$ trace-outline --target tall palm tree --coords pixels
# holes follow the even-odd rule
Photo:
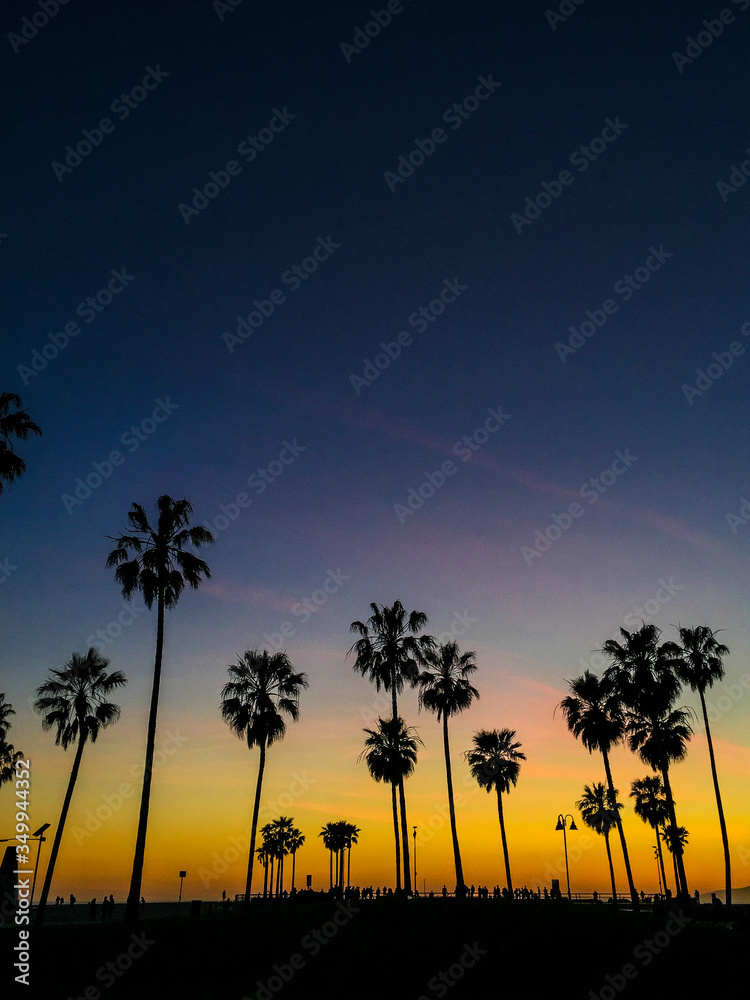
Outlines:
[[[584,823],[598,834],[604,836],[609,867],[613,900],[617,897],[614,871],[609,841],[609,833],[616,825],[615,813],[624,807],[617,799],[612,799],[607,788],[600,782],[594,782],[591,786],[585,785],[582,797],[575,804],[581,813]]]
[[[246,650],[243,656],[228,667],[230,679],[222,690],[221,715],[238,737],[245,739],[250,750],[258,745],[260,755],[253,812],[244,905],[249,906],[258,818],[267,748],[285,736],[286,728],[285,715],[295,722],[299,717],[299,696],[302,689],[308,687],[306,675],[301,672],[295,672],[286,654],[282,652],[270,654],[266,651]]]
[[[634,810],[637,816],[654,829],[657,841],[656,850],[664,889],[666,893],[667,885],[661,842],[660,827],[666,823],[668,818],[668,810],[662,782],[657,774],[644,776],[646,777],[632,781],[630,796],[635,799]]]
[[[687,744],[693,732],[688,720],[689,712],[685,709],[661,709],[655,707],[642,713],[630,712],[627,727],[629,748],[639,755],[640,759],[654,770],[660,772],[663,784],[670,826],[677,828],[674,800],[669,777],[669,764],[682,761],[687,754]],[[674,858],[677,877],[677,893],[687,900],[689,893],[685,871],[681,843],[675,842]],[[660,705],[658,693],[653,704]]]
[[[297,828],[295,827],[290,831],[288,843],[290,852],[292,856],[292,868],[291,889],[293,892],[295,885],[296,852],[305,844],[305,835]]]
[[[600,678],[587,669],[583,674],[569,682],[571,692],[560,704],[568,728],[575,737],[580,739],[589,752],[599,751],[602,755],[609,794],[611,798],[616,799],[609,758],[610,750],[624,740],[625,720],[622,705],[613,680],[606,677]],[[634,883],[626,840],[619,812],[615,811],[615,816],[617,828],[623,854],[630,895],[634,906],[638,906],[639,899]]]
[[[406,727],[402,718],[388,720],[378,719],[378,730],[366,729],[365,748],[359,756],[358,761],[364,759],[372,778],[376,781],[386,781],[391,784],[393,817],[396,852],[396,888],[401,889],[400,870],[398,816],[396,797],[396,787],[399,791],[402,817],[406,815],[403,781],[413,773],[417,760],[417,746],[423,744],[413,727]],[[409,891],[405,881],[404,888]]]
[[[358,837],[361,830],[354,824],[346,822],[344,826],[344,835],[346,844],[347,856],[347,889],[350,885],[351,851],[352,846],[358,843]]]
[[[419,704],[436,714],[438,723],[443,720],[443,738],[449,805],[449,811],[456,877],[457,892],[462,893],[464,885],[463,870],[457,833],[448,730],[448,721],[451,716],[458,714],[470,706],[474,698],[479,698],[479,693],[472,685],[469,678],[476,670],[475,653],[471,651],[461,653],[455,641],[450,641],[440,646],[426,651],[427,669],[420,673],[418,680],[420,689]]]
[[[175,608],[187,582],[192,589],[198,589],[203,577],[211,579],[210,569],[204,561],[185,549],[188,544],[198,548],[215,540],[205,527],[188,527],[193,508],[187,499],[175,500],[164,494],[157,501],[158,513],[157,527],[152,527],[142,506],[134,502],[127,516],[131,532],[110,539],[117,543],[107,558],[106,568],[115,568],[115,578],[126,600],[139,591],[147,607],[151,609],[155,600],[157,605],[157,630],[154,672],[149,714],[144,774],[134,857],[125,917],[126,922],[135,922],[138,917],[150,799],[164,639],[164,610]]]
[[[397,696],[403,689],[406,679],[413,688],[418,682],[420,668],[426,665],[425,653],[434,647],[436,641],[430,636],[417,635],[428,623],[427,615],[414,609],[408,614],[398,599],[392,606],[370,604],[371,616],[366,622],[353,621],[349,630],[360,636],[346,654],[355,653],[354,669],[374,682],[378,692],[382,688],[391,692],[393,723],[399,718]],[[411,893],[411,871],[410,867],[407,819],[402,807],[401,818],[401,832],[403,852],[404,886],[407,893]],[[402,778],[399,783],[399,800],[403,807],[405,799]]]
[[[508,729],[500,730],[481,730],[474,734],[473,740],[474,744],[473,748],[465,753],[472,775],[480,786],[486,789],[488,793],[494,788],[497,795],[498,812],[505,865],[507,887],[512,899],[513,888],[510,868],[502,799],[503,793],[508,794],[517,783],[521,761],[526,760],[526,756],[520,749],[521,743],[515,742],[516,731]]]
[[[6,485],[9,486],[26,471],[26,462],[14,451],[12,439],[26,440],[31,432],[41,437],[42,431],[22,408],[22,400],[17,394],[3,391],[0,395],[0,495]]]
[[[676,669],[681,680],[699,694],[705,728],[723,846],[724,855],[726,904],[730,907],[732,900],[731,873],[731,859],[726,825],[719,785],[714,752],[705,699],[706,690],[722,680],[725,674],[722,658],[730,653],[727,646],[718,642],[715,633],[706,624],[692,629],[680,627],[679,632],[682,649],[682,657]]]
[[[38,687],[34,710],[42,715],[43,730],[56,729],[55,743],[65,749],[77,741],[77,747],[58,825],[56,831],[35,921],[38,926],[42,923],[64,828],[78,774],[86,741],[96,742],[100,730],[116,722],[120,715],[120,707],[107,700],[116,688],[123,686],[127,680],[120,670],[107,673],[109,661],[92,646],[84,656],[75,652],[61,670],[50,669],[51,677]]]

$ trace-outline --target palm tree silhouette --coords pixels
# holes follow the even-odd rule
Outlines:
[[[16,751],[13,745],[6,740],[10,727],[9,716],[16,714],[11,704],[5,700],[5,694],[0,692],[0,787],[5,783],[14,779],[16,761],[23,758],[22,751]]]
[[[392,722],[398,719],[397,695],[403,690],[405,679],[413,686],[417,685],[420,668],[426,665],[425,653],[436,644],[431,636],[417,636],[428,622],[427,615],[414,609],[408,614],[398,599],[391,607],[370,603],[371,617],[365,622],[353,621],[349,630],[360,636],[347,653],[347,657],[355,651],[354,669],[374,682],[378,691],[383,687],[392,696]],[[411,873],[409,857],[408,826],[404,806],[405,799],[402,778],[399,782],[399,799],[401,806],[401,834],[403,850],[404,886],[407,893],[411,893]],[[401,886],[400,872],[396,888]]]
[[[264,866],[264,881],[263,898],[265,899],[268,895],[268,875],[269,863],[272,857],[270,845],[267,845],[264,839],[263,845],[255,851],[258,862]]]
[[[682,646],[682,658],[676,669],[681,681],[699,693],[705,728],[712,776],[717,804],[724,855],[726,904],[730,907],[732,900],[731,873],[731,859],[726,825],[720,791],[713,745],[707,712],[705,697],[705,690],[723,679],[725,673],[722,658],[730,653],[727,646],[718,642],[715,633],[708,626],[702,625],[693,629],[679,628],[680,641]]]
[[[670,763],[684,759],[692,730],[688,723],[689,713],[685,710],[673,710],[673,706],[682,688],[678,671],[682,666],[682,649],[673,642],[658,643],[662,632],[656,625],[644,623],[638,631],[629,632],[621,627],[622,644],[614,640],[606,640],[602,651],[611,658],[612,664],[605,672],[605,677],[613,683],[626,713],[625,719],[628,745],[646,763],[661,774],[671,823],[676,826],[674,804],[668,772]],[[676,865],[679,874],[677,892],[688,899],[688,891],[681,851],[677,844]]]
[[[425,652],[428,668],[419,675],[418,681],[420,689],[419,704],[436,714],[438,723],[443,721],[443,738],[449,805],[449,811],[456,877],[457,892],[462,893],[465,886],[456,823],[448,728],[448,718],[464,711],[479,694],[469,681],[470,675],[477,669],[474,652],[469,651],[461,653],[454,640]]]
[[[114,690],[127,682],[121,670],[106,673],[110,662],[91,646],[85,656],[75,652],[61,670],[50,669],[51,677],[37,689],[38,697],[34,704],[34,710],[43,715],[42,726],[45,731],[55,727],[57,731],[55,743],[65,749],[77,741],[77,747],[44,881],[42,892],[35,919],[36,926],[42,923],[64,828],[78,774],[86,741],[96,742],[100,730],[116,722],[120,715],[120,707],[107,700]]]
[[[516,731],[508,729],[500,730],[479,730],[473,737],[474,747],[465,753],[472,775],[480,786],[486,789],[488,793],[494,788],[497,794],[498,812],[505,865],[507,887],[512,899],[513,889],[503,811],[502,794],[508,794],[517,782],[520,770],[520,762],[526,760],[526,755],[520,751],[521,743],[515,742]]]
[[[688,830],[683,826],[674,826],[670,823],[661,828],[660,833],[663,840],[672,856],[675,874],[675,881],[679,886],[679,881],[677,865],[677,858],[678,854],[682,855],[685,847],[688,841]]]
[[[16,714],[11,704],[5,700],[6,698],[5,694],[0,692],[0,741],[5,741],[10,725],[9,717]]]
[[[609,794],[612,799],[616,798],[609,757],[611,749],[624,739],[625,723],[623,708],[613,680],[606,677],[600,679],[588,669],[583,674],[569,682],[571,693],[560,704],[568,728],[591,753],[597,749],[602,755]],[[623,854],[630,895],[634,906],[638,906],[639,900],[634,884],[627,845],[619,811],[615,811],[615,818]]]
[[[6,485],[9,486],[26,471],[26,462],[14,451],[12,439],[26,440],[31,432],[41,437],[42,431],[22,408],[22,400],[17,394],[3,391],[0,395],[0,495]],[[12,412],[11,407],[15,408]]]
[[[400,871],[398,816],[396,797],[396,787],[399,791],[402,818],[406,813],[403,781],[413,773],[417,760],[417,746],[423,744],[413,727],[406,727],[402,718],[398,718],[388,720],[378,719],[378,730],[364,728],[366,735],[365,748],[359,756],[358,762],[364,758],[371,776],[376,781],[386,781],[391,783],[394,831],[396,850],[396,875],[397,889],[401,888]]]
[[[353,845],[358,843],[358,837],[361,830],[354,824],[346,822],[343,831],[347,853],[347,889],[350,885],[351,853],[351,849]]]
[[[188,527],[192,506],[186,499],[176,500],[164,494],[157,501],[158,519],[156,528],[152,527],[142,506],[134,502],[128,514],[128,520],[132,534],[122,534],[110,540],[117,542],[106,563],[107,568],[115,568],[115,578],[126,600],[140,591],[148,609],[157,603],[157,631],[155,660],[148,726],[144,774],[134,857],[125,917],[126,922],[136,922],[138,916],[149,809],[164,638],[164,611],[176,607],[186,583],[193,589],[198,589],[203,577],[211,579],[208,564],[184,548],[189,544],[197,548],[214,540],[210,532],[203,527]]]
[[[296,852],[305,844],[305,835],[295,827],[290,830],[288,841],[289,850],[292,856],[292,867],[291,890],[293,891],[295,887]]]
[[[286,654],[280,651],[271,655],[267,651],[247,650],[243,656],[228,667],[230,679],[222,690],[221,715],[238,737],[245,739],[249,748],[259,747],[260,756],[254,803],[244,905],[249,906],[252,878],[252,872],[262,785],[267,748],[284,737],[286,730],[285,715],[296,722],[299,717],[299,700],[300,690],[309,686],[305,674],[294,670]]]
[[[323,827],[318,836],[323,838],[324,847],[329,850],[329,890],[333,891],[333,859],[334,851],[338,851],[337,843],[338,837],[337,823],[333,822],[328,822]]]
[[[662,782],[658,775],[654,774],[632,781],[630,796],[635,799],[634,810],[638,817],[653,828],[656,834],[657,843],[656,847],[664,891],[668,890],[661,842],[660,826],[666,823],[668,816],[668,810]]]
[[[271,826],[274,833],[274,838],[276,846],[278,863],[277,886],[277,895],[283,894],[283,880],[284,858],[290,851],[289,842],[294,821],[290,818],[281,816],[279,819],[272,821]]]
[[[622,809],[623,805],[615,797],[614,801],[602,782],[594,782],[591,786],[585,785],[582,797],[575,804],[581,813],[584,823],[598,834],[604,836],[609,867],[613,901],[617,898],[614,870],[609,842],[610,831],[616,826],[615,812]]]

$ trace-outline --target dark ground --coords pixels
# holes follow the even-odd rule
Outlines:
[[[31,933],[31,986],[15,986],[11,952],[18,939],[16,928],[0,928],[0,995],[55,1000],[199,998],[237,1000],[313,998],[414,998],[540,1000],[639,998],[738,998],[747,996],[750,943],[750,907],[734,907],[738,921],[732,926],[712,919],[711,907],[701,906],[681,928],[664,913],[615,911],[607,904],[457,902],[453,900],[339,903],[317,900],[292,904],[254,903],[249,915],[216,913],[192,918],[145,919],[137,928],[126,928],[122,923],[50,925]]]

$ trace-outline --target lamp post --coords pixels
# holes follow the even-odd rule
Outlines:
[[[181,870],[179,873],[180,883],[180,887],[178,901],[178,906],[181,902],[182,891],[183,885],[183,881],[187,874],[185,870]]]
[[[571,897],[568,857],[567,850],[567,841],[566,837],[567,819],[570,818],[570,823],[569,827],[571,831],[577,831],[573,815],[568,814],[559,814],[555,830],[558,831],[562,830],[564,838],[564,848],[566,869],[567,885],[567,893],[569,900]]]
[[[40,854],[42,842],[47,839],[42,835],[50,827],[50,823],[44,823],[38,830],[34,832],[33,837],[38,839],[38,849],[31,894],[30,905],[30,909],[33,904],[34,890],[39,864]]]
[[[417,831],[417,827],[415,824],[413,827],[413,841],[414,845],[413,849],[414,859],[414,884],[415,894],[418,895],[417,880],[417,848],[416,841]]]

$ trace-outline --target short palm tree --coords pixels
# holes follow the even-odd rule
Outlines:
[[[41,437],[42,431],[22,408],[22,400],[17,394],[3,391],[0,395],[0,495],[6,485],[9,486],[26,471],[26,462],[13,449],[13,439],[26,440],[31,432]]]
[[[568,728],[575,737],[579,739],[589,752],[599,751],[602,755],[609,794],[612,799],[616,798],[609,757],[610,751],[624,739],[625,721],[623,709],[614,681],[605,677],[601,679],[587,669],[583,674],[569,682],[571,694],[560,703]],[[624,859],[630,895],[634,906],[638,906],[639,900],[633,878],[627,845],[619,811],[615,811],[615,819]]]
[[[689,835],[687,829],[683,826],[674,826],[671,824],[666,824],[660,831],[661,837],[672,855],[675,874],[675,880],[677,885],[679,885],[679,881],[677,865],[677,856],[684,854],[684,849],[687,844]]]
[[[379,717],[377,730],[363,729],[367,736],[365,740],[365,748],[359,756],[357,760],[365,760],[371,776],[375,781],[382,781],[391,783],[393,820],[396,852],[396,888],[401,888],[400,875],[399,836],[396,788],[399,789],[402,819],[406,814],[405,799],[403,781],[413,773],[417,760],[417,747],[423,743],[412,727],[406,727],[403,720],[399,717],[395,719],[384,720]],[[405,882],[404,887],[409,891]]]
[[[508,729],[500,730],[481,730],[473,736],[474,747],[465,753],[472,775],[480,786],[486,789],[488,793],[495,789],[497,796],[498,812],[505,865],[507,887],[512,899],[513,889],[504,819],[502,795],[509,793],[511,788],[516,785],[520,770],[520,762],[526,760],[526,755],[520,751],[521,744],[515,741],[516,731]]]
[[[351,850],[352,846],[358,843],[358,837],[361,830],[354,824],[345,822],[343,832],[345,840],[345,844],[347,852],[347,889],[350,885],[351,855]]]
[[[12,780],[15,776],[15,764],[18,759],[22,759],[22,751],[16,751],[13,745],[6,740],[10,726],[9,716],[16,714],[10,703],[6,701],[4,693],[0,693],[0,786]]]
[[[292,856],[292,868],[291,889],[293,892],[295,885],[296,853],[305,844],[305,836],[298,828],[294,827],[290,832],[288,842],[289,850]]]
[[[271,849],[265,844],[256,850],[256,856],[259,863],[263,865],[264,869],[264,881],[263,898],[265,899],[268,894],[268,874],[269,862],[271,858]]]
[[[662,782],[658,775],[654,774],[632,781],[630,796],[635,799],[634,810],[637,816],[654,829],[657,841],[656,849],[664,889],[666,893],[667,885],[661,842],[660,827],[666,823],[668,818],[668,810]]]
[[[125,917],[126,922],[135,922],[138,918],[150,799],[164,639],[164,610],[175,608],[186,584],[197,590],[202,580],[211,576],[208,565],[185,547],[189,545],[198,548],[215,540],[205,527],[188,527],[193,506],[185,499],[175,500],[164,494],[158,500],[158,523],[153,528],[142,505],[134,503],[127,517],[132,534],[123,534],[111,539],[117,543],[107,558],[106,568],[115,568],[115,578],[126,600],[140,591],[147,608],[157,604],[157,628],[155,662],[148,725],[144,774],[134,857]]]
[[[434,647],[435,641],[431,636],[417,635],[429,623],[425,613],[414,610],[408,613],[398,599],[392,606],[370,604],[371,616],[366,622],[358,621],[351,622],[350,631],[360,636],[346,654],[355,653],[354,669],[374,682],[378,692],[382,687],[392,695],[392,721],[399,719],[397,695],[402,691],[406,680],[412,687],[417,684],[420,670],[425,664],[425,653]],[[404,887],[408,894],[411,890],[411,875],[409,857],[408,828],[406,816],[401,812],[401,832],[403,852]],[[399,785],[399,801],[404,802],[403,780]],[[399,873],[398,888],[401,883]]]
[[[337,843],[338,837],[337,822],[329,822],[324,825],[318,836],[322,838],[324,846],[329,852],[329,890],[333,890],[334,881],[333,878],[333,860],[334,852],[338,851]]]
[[[120,715],[120,707],[107,700],[114,690],[127,682],[122,671],[106,672],[110,662],[91,646],[85,655],[75,653],[62,669],[50,669],[50,678],[37,689],[38,697],[34,704],[34,710],[42,715],[42,726],[44,730],[56,728],[55,744],[66,748],[77,741],[77,747],[58,825],[56,831],[35,920],[38,926],[42,923],[64,828],[78,774],[85,745],[88,740],[95,742],[101,729],[115,723]]]
[[[448,719],[467,709],[479,694],[470,681],[470,677],[477,669],[474,652],[468,651],[461,653],[455,640],[426,651],[427,669],[420,673],[418,680],[420,690],[419,704],[436,714],[438,723],[443,720],[443,741],[446,770],[450,820],[456,878],[457,892],[462,892],[465,883],[457,833],[448,730]]]
[[[731,875],[731,861],[727,830],[720,791],[714,752],[705,699],[706,690],[722,680],[725,674],[722,658],[730,653],[727,646],[718,642],[716,638],[716,633],[704,624],[693,629],[680,628],[679,632],[682,649],[682,657],[677,666],[676,671],[681,680],[699,694],[706,734],[711,770],[717,805],[724,855],[726,904],[731,906],[732,898]]]
[[[604,836],[609,867],[613,900],[617,897],[614,871],[609,841],[610,831],[617,826],[615,816],[617,810],[621,810],[624,806],[616,799],[612,799],[607,788],[600,782],[594,782],[591,786],[585,785],[582,797],[575,804],[581,813],[584,823],[598,834]]]
[[[299,717],[299,696],[302,689],[308,686],[306,674],[295,672],[286,654],[281,651],[270,655],[267,651],[247,650],[243,656],[228,667],[230,679],[222,690],[221,715],[236,735],[247,742],[248,748],[258,747],[260,756],[252,818],[250,847],[245,894],[245,906],[249,906],[252,878],[252,872],[262,785],[267,748],[284,737],[286,730],[285,716],[296,722]]]

